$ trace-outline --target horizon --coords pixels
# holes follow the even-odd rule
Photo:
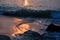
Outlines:
[[[38,10],[49,10],[47,9],[54,10],[60,10],[60,5],[58,5],[60,1],[60,0],[27,0],[33,5],[30,7],[24,7],[26,8]],[[6,5],[10,6],[8,5],[13,6],[17,6],[22,7],[24,3],[24,0],[7,0],[3,1],[5,0],[0,0],[0,5]]]

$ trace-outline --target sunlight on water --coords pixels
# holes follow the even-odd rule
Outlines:
[[[2,16],[0,18],[1,19],[0,22],[0,26],[1,30],[0,28],[0,34],[4,35],[2,34],[6,35],[7,34],[11,36],[11,35],[15,37],[16,34],[22,34],[27,31],[30,30],[37,32],[41,34],[43,34],[45,31],[47,27],[50,23],[50,22],[46,20],[48,19],[43,20],[45,19],[34,19],[32,18],[32,20],[36,20],[32,22],[31,23],[31,19],[30,21],[31,18],[23,18],[17,19],[19,18],[13,18]],[[24,23],[22,24],[17,27],[18,23],[19,25],[20,23]],[[28,21],[29,21],[29,22],[28,23]],[[47,22],[46,23],[46,21],[47,21]]]

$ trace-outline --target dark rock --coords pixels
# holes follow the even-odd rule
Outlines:
[[[8,36],[2,35],[0,35],[0,40],[11,40]]]
[[[53,24],[50,24],[46,30],[47,31],[56,32],[60,32],[60,26],[57,26]]]
[[[42,40],[42,38],[40,34],[36,32],[30,30],[24,33],[24,34],[19,37],[18,37],[14,40],[18,40],[16,39],[21,40]]]
[[[28,39],[30,37],[34,40],[42,40],[42,38],[40,34],[36,32],[30,30],[26,32],[22,35],[28,36]]]

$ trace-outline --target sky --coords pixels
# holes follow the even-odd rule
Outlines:
[[[60,0],[27,0],[33,5],[33,9],[46,9],[59,10],[60,8],[60,3],[59,5],[60,1]],[[13,5],[22,6],[24,2],[24,0],[0,0],[0,5],[5,4]]]

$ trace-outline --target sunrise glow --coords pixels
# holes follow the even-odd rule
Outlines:
[[[31,6],[31,3],[27,0],[25,0],[23,6],[25,7],[29,6],[27,7]]]
[[[16,29],[16,32],[12,33],[12,36],[15,37],[17,36],[15,35],[20,36],[17,34],[22,34],[30,29],[29,24],[24,24],[20,25],[18,28],[14,28]]]

